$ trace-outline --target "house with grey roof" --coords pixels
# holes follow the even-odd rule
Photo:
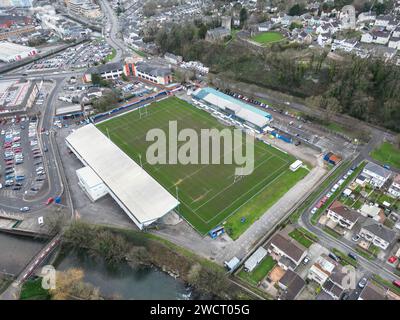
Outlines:
[[[124,72],[123,64],[120,62],[116,62],[114,63],[100,64],[102,65],[92,67],[86,70],[83,77],[84,82],[90,82],[92,81],[91,76],[93,74],[99,75],[101,78],[105,80],[114,79],[121,77]]]
[[[346,273],[341,265],[337,265],[329,277],[324,283],[322,286],[322,290],[332,297],[334,300],[338,300],[344,293],[346,291],[344,287],[345,279],[347,273]]]
[[[336,200],[335,200],[329,208],[327,213],[327,217],[333,221],[338,223],[341,226],[349,230],[351,230],[354,226],[358,220],[360,215],[355,211],[345,206],[340,202]]]
[[[396,237],[396,232],[393,231],[379,223],[367,221],[362,227],[359,233],[361,237],[382,249],[385,250],[389,247],[389,245],[393,243]]]
[[[392,173],[391,171],[381,166],[371,162],[368,162],[366,166],[364,167],[363,171],[363,175],[370,179],[370,184],[377,188],[381,188],[386,182],[390,177]]]
[[[296,272],[289,270],[287,270],[282,278],[279,280],[278,285],[283,291],[284,292],[280,295],[279,300],[295,300],[305,286],[305,282]]]

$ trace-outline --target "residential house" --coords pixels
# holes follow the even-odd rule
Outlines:
[[[328,34],[319,34],[317,38],[317,42],[321,47],[325,47],[325,45],[330,45],[332,42],[332,37],[331,33],[326,33]]]
[[[168,52],[166,53],[165,53],[164,57],[166,61],[172,64],[177,65],[183,62],[183,58],[182,56],[178,56]]]
[[[268,22],[265,22],[258,24],[258,32],[265,32],[271,30],[271,29],[273,25],[273,24],[274,23],[266,21]]]
[[[335,39],[332,44],[332,50],[336,50],[338,49],[342,50],[346,52],[351,52],[356,46],[358,42],[357,40],[344,39],[340,40]]]
[[[381,166],[371,162],[368,162],[366,166],[364,167],[363,171],[363,175],[370,178],[370,184],[377,188],[381,188],[384,185],[391,175],[391,171]]]
[[[345,291],[344,285],[346,280],[345,278],[347,273],[345,271],[344,273],[344,268],[340,265],[338,265],[333,271],[328,279],[324,282],[322,286],[322,290],[332,297],[334,299],[338,301]]]
[[[337,262],[332,259],[325,254],[322,254],[311,267],[309,270],[307,278],[311,280],[316,281],[318,284],[323,285],[331,275],[333,271],[336,267],[338,265]]]
[[[392,195],[394,197],[399,198],[400,196],[400,174],[398,174],[394,177],[393,181],[388,190],[388,193]]]
[[[359,214],[355,211],[345,206],[340,202],[336,200],[335,200],[329,208],[327,213],[327,217],[333,221],[339,223],[339,225],[349,230],[351,230],[359,219]]]
[[[386,290],[379,286],[378,286],[371,282],[368,282],[366,286],[363,288],[359,297],[358,300],[386,300]]]
[[[396,237],[396,232],[393,231],[382,225],[375,222],[371,222],[367,221],[365,225],[361,229],[359,233],[361,237],[382,249],[385,250],[389,247],[389,245],[393,243]]]
[[[296,41],[300,43],[309,44],[311,44],[313,40],[312,36],[304,31],[301,31],[297,36],[297,37]]]
[[[388,47],[398,49],[396,50],[400,50],[400,37],[394,37],[392,36],[389,41]]]
[[[275,255],[278,261],[278,265],[282,267],[285,270],[295,270],[297,267],[306,256],[307,254],[307,249],[304,248],[296,243],[294,239],[289,239],[285,237],[280,233],[276,233],[266,245],[265,248],[270,254]]]
[[[392,18],[389,22],[386,27],[386,30],[391,31],[395,30],[397,26],[399,23],[396,19]]]
[[[377,15],[375,22],[375,26],[381,27],[385,27],[389,25],[389,23],[392,19],[393,18],[389,15],[379,15],[378,17]]]
[[[265,257],[268,253],[263,247],[259,247],[245,262],[244,264],[244,268],[246,272],[252,272],[255,268]]]
[[[400,37],[400,25],[398,26],[394,29],[394,30],[392,34],[393,37]]]
[[[361,174],[356,178],[355,182],[360,185],[360,186],[365,187],[366,185],[369,181],[369,179],[363,175]]]
[[[298,274],[293,271],[289,270],[288,269],[280,280],[279,279],[278,286],[284,291],[280,297],[278,298],[281,300],[295,300],[297,296],[298,296],[304,287],[305,286],[305,282]]]
[[[358,211],[365,217],[369,217],[378,222],[380,222],[385,219],[383,209],[382,209],[375,205],[371,205],[364,203]]]
[[[375,22],[376,18],[376,14],[372,12],[361,12],[357,18],[357,22],[360,23]]]

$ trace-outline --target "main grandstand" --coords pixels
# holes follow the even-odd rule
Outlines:
[[[263,132],[265,127],[271,122],[272,116],[268,113],[234,98],[221,92],[209,87],[198,89],[191,94],[197,104],[204,107],[206,106],[222,112],[233,119],[251,127],[259,132]]]
[[[69,135],[66,139],[67,146],[78,158],[85,166],[90,167],[93,171],[103,182],[109,193],[135,224],[141,229],[159,219],[178,206],[179,202],[141,167],[92,124],[88,124]]]

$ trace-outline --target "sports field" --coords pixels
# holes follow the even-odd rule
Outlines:
[[[261,44],[265,44],[279,41],[283,39],[284,38],[283,35],[278,32],[274,32],[268,31],[270,32],[264,32],[257,34],[251,38],[252,40]]]
[[[253,173],[235,181],[234,176],[235,164],[213,164],[209,165],[197,164],[161,164],[151,165],[146,162],[146,149],[155,142],[146,142],[146,134],[150,129],[159,128],[166,132],[168,142],[168,135],[169,121],[177,121],[178,131],[189,127],[199,133],[201,129],[215,128],[222,129],[227,128],[219,122],[207,112],[200,110],[186,102],[174,97],[154,103],[147,107],[147,115],[142,111],[136,110],[101,123],[96,126],[134,160],[139,164],[141,159],[143,168],[171,193],[175,197],[178,188],[178,197],[181,204],[178,209],[179,213],[196,229],[203,234],[225,221],[233,226],[229,230],[233,237],[237,237],[249,226],[249,222],[256,219],[282,195],[282,190],[287,190],[307,174],[307,170],[301,169],[294,173],[289,170],[289,165],[294,162],[295,158],[284,153],[259,141],[255,142],[255,161]],[[246,221],[240,222],[241,217],[246,217]],[[178,150],[181,145],[186,142],[178,142]],[[225,156],[221,147],[221,159]],[[199,143],[199,155],[201,152],[201,144]]]

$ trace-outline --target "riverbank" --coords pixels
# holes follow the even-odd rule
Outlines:
[[[63,250],[67,249],[80,250],[84,249],[89,256],[102,258],[106,263],[113,264],[125,262],[134,267],[154,267],[182,281],[186,284],[191,286],[201,293],[217,299],[251,299],[248,293],[234,284],[229,280],[225,270],[211,261],[207,260],[152,234],[130,230],[89,225],[81,222],[76,222],[68,229],[63,238],[62,242]]]

